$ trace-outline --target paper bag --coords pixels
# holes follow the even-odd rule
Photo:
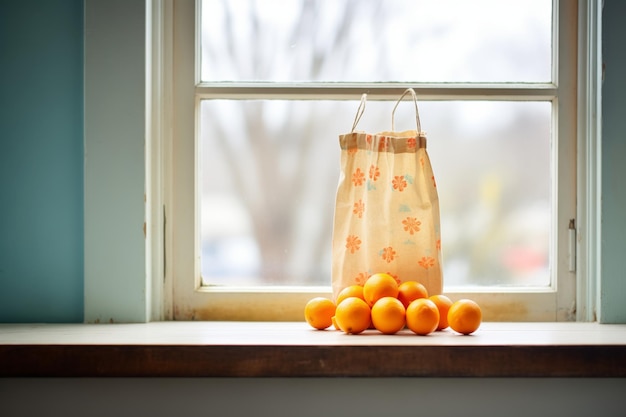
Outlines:
[[[439,202],[435,178],[426,148],[426,135],[421,129],[416,93],[408,88],[400,98],[393,109],[391,131],[376,133],[354,131],[365,109],[367,95],[363,95],[351,132],[339,136],[341,155],[341,170],[336,197],[332,249],[332,286],[334,298],[345,287],[352,284],[363,284],[371,274],[382,272],[391,274],[398,283],[406,281],[417,281],[423,284],[431,295],[441,293],[443,284]],[[394,132],[394,113],[401,100],[408,92],[412,95],[415,106],[417,130]]]

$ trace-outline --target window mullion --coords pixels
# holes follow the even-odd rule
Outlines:
[[[557,95],[557,87],[552,84],[443,84],[350,84],[342,83],[338,84],[320,83],[285,84],[281,83],[199,83],[195,89],[196,95],[202,99],[307,99],[316,100],[325,99],[329,100],[354,99],[365,92],[372,100],[395,100],[409,87],[414,88],[420,99],[427,100],[504,100],[523,101],[550,100]]]

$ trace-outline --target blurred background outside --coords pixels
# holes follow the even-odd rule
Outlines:
[[[216,83],[296,83],[317,82],[340,83],[369,83],[544,83],[552,81],[552,6],[549,0],[512,1],[344,0],[206,0],[202,1],[201,81]],[[200,109],[199,163],[201,236],[201,269],[204,285],[330,285],[331,243],[335,193],[339,177],[339,135],[349,132],[360,100],[302,100],[294,96],[294,100],[201,100]],[[445,286],[549,286],[553,175],[552,158],[552,102],[527,101],[440,101],[419,101],[422,129],[427,132],[429,152],[440,197],[444,282]],[[372,132],[390,130],[393,101],[370,101],[357,129]],[[415,129],[414,108],[407,99],[396,111],[396,130]]]

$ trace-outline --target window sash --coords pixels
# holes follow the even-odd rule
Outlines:
[[[515,290],[503,288],[457,289],[445,288],[445,293],[453,299],[464,297],[473,298],[481,304],[488,320],[523,321],[573,320],[576,275],[568,269],[569,219],[576,219],[576,94],[577,2],[553,2],[559,13],[554,13],[554,39],[568,39],[554,48],[554,83],[542,84],[449,84],[362,83],[330,85],[322,83],[199,83],[199,69],[195,63],[198,50],[193,22],[198,23],[193,0],[174,1],[174,54],[177,65],[174,75],[174,132],[170,146],[177,148],[165,166],[169,173],[166,177],[165,203],[167,214],[166,241],[166,279],[173,287],[174,319],[301,320],[303,304],[314,295],[330,296],[330,287],[259,287],[232,289],[202,287],[199,269],[199,246],[196,168],[198,164],[195,137],[199,130],[197,112],[200,100],[213,98],[228,99],[275,98],[310,99],[355,99],[367,88],[370,100],[396,99],[408,86],[414,88],[421,100],[480,100],[549,101],[553,103],[554,138],[557,149],[553,165],[558,171],[559,186],[554,194],[554,252],[556,256],[552,264],[557,270],[552,287]]]

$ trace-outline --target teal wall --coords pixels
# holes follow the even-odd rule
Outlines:
[[[0,322],[82,322],[84,315],[84,206],[83,81],[84,0],[0,0]],[[626,1],[605,0],[603,16],[603,50],[606,72],[603,91],[602,194],[601,266],[604,278],[599,288],[599,318],[604,322],[626,322],[626,267],[623,261],[626,250],[626,163],[626,50],[622,45],[626,32],[622,17],[626,15]]]
[[[83,0],[16,1],[0,0],[0,322],[81,322],[83,318],[83,31]]]
[[[600,308],[598,314],[599,320],[606,323],[626,323],[626,244],[626,50],[624,43],[626,32],[624,21],[626,14],[626,2],[618,0],[605,0],[603,15],[603,53],[605,68],[602,96],[602,200],[601,257],[600,264],[603,278],[599,290]]]

